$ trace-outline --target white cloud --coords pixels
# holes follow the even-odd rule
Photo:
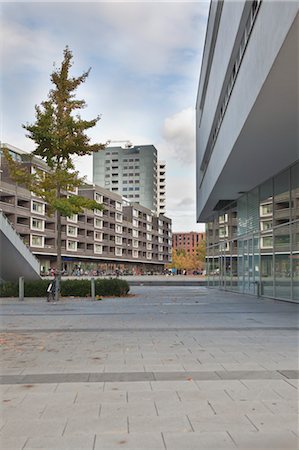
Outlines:
[[[162,131],[162,135],[164,139],[164,143],[161,144],[168,157],[173,158],[186,164],[190,164],[194,163],[195,157],[195,110],[192,108],[187,108],[165,119]]]

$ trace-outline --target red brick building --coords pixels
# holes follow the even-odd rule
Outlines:
[[[195,252],[201,241],[205,239],[205,233],[203,232],[183,232],[181,233],[173,233],[173,250],[184,249],[186,252],[191,254]]]

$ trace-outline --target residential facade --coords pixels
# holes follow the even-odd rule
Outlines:
[[[136,203],[131,202],[120,195],[93,184],[85,184],[78,189],[77,194],[96,200],[104,205],[104,211],[97,210],[93,211],[86,210],[82,213],[68,218],[62,218],[62,255],[64,270],[70,274],[76,269],[80,268],[84,273],[92,271],[107,272],[117,269],[132,273],[162,272],[165,264],[171,261],[172,236],[170,219],[161,215],[159,217],[150,210]],[[5,158],[1,155],[0,208],[5,216],[35,256],[39,259],[42,273],[46,274],[56,263],[56,217],[48,215],[48,206],[43,201],[21,186],[14,183],[9,176]],[[1,146],[7,148],[13,157],[27,166],[29,170],[34,171],[36,167],[47,170],[47,166],[38,158],[28,159],[28,154],[7,144]]]
[[[93,182],[97,185],[102,186],[106,189],[119,194],[157,213],[157,149],[152,145],[147,145],[133,146],[127,142],[124,146],[108,146],[102,151],[93,154]]]
[[[211,1],[197,100],[196,120],[197,221],[206,223],[207,258],[208,285],[234,291],[299,302],[299,179],[298,116],[298,31],[299,27],[298,2],[241,1],[235,2]]]
[[[173,233],[173,250],[184,250],[186,253],[191,254],[195,254],[198,248],[201,243],[205,238],[205,233],[197,232],[175,232],[177,233]]]

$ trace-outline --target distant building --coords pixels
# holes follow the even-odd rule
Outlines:
[[[84,184],[75,193],[95,200],[104,205],[104,211],[96,211],[87,210],[68,218],[62,218],[62,257],[64,268],[69,274],[76,268],[80,267],[83,272],[98,271],[111,272],[116,269],[134,273],[162,272],[165,264],[171,262],[172,236],[170,219],[162,215],[158,216],[151,210],[137,203],[131,202],[120,195],[93,184]],[[48,206],[41,198],[37,197],[20,185],[18,185],[10,178],[6,161],[0,150],[0,209],[10,224],[40,263],[42,273],[48,273],[51,267],[55,267],[57,254],[56,245],[56,215],[48,216]],[[45,171],[49,171],[47,165],[40,159],[35,157],[31,160],[28,153],[7,144],[2,144],[2,148],[7,148],[14,159],[18,161],[33,172],[36,167]],[[8,256],[0,252],[0,265],[4,266],[4,258]]]
[[[97,185],[104,187],[106,189],[123,196],[134,202],[139,204],[157,213],[158,199],[157,172],[157,149],[152,145],[147,145],[133,146],[128,143],[123,146],[108,146],[102,151],[93,154],[93,182]]]
[[[157,200],[157,211],[158,215],[161,214],[165,214],[166,212],[166,162],[164,161],[158,161],[158,168],[157,181],[158,185]]]
[[[179,233],[173,233],[173,250],[185,250],[186,253],[192,254],[196,253],[196,250],[200,244],[205,238],[205,233],[197,232],[183,232]]]
[[[250,294],[290,301],[299,302],[299,162],[298,119],[299,89],[298,56],[299,4],[295,1],[217,1],[211,0],[196,108],[197,221],[206,223],[207,241],[207,273],[209,286]]]

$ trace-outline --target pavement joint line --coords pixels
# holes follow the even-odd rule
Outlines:
[[[0,329],[0,333],[13,333],[11,334],[20,333],[36,333],[79,332],[93,333],[118,332],[122,333],[129,332],[127,333],[136,332],[164,332],[205,331],[274,331],[299,331],[299,327],[256,327],[206,327],[174,328],[54,328],[32,329]]]
[[[17,375],[0,375],[0,385],[11,384],[36,384],[69,383],[75,382],[80,383],[107,382],[111,383],[118,382],[141,382],[178,381],[205,381],[246,380],[258,380],[281,379],[287,381],[288,377],[286,374],[292,374],[292,379],[299,379],[299,370],[242,370],[232,371],[198,371],[176,372],[113,372],[71,373],[52,373]]]

